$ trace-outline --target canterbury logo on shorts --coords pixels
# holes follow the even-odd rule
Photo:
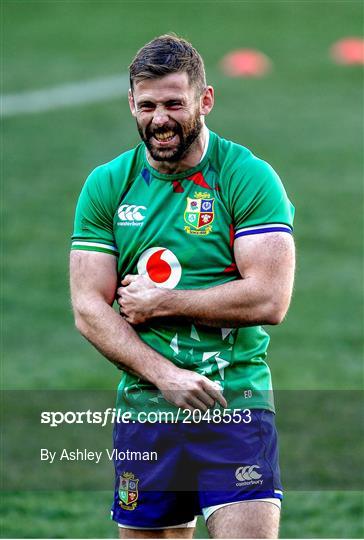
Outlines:
[[[257,480],[259,479],[263,476],[257,472],[255,470],[261,468],[257,465],[252,465],[250,466],[243,466],[238,468],[235,472],[235,476],[237,480],[242,481]]]

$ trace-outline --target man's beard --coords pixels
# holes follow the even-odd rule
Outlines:
[[[174,124],[168,124],[160,128],[151,129],[150,125],[145,128],[145,133],[137,120],[137,127],[141,138],[145,144],[153,160],[163,162],[177,162],[184,157],[193,143],[199,135],[203,126],[201,121],[200,114],[196,113],[196,115],[187,123],[183,125],[175,122]],[[170,149],[168,148],[158,148],[151,143],[154,133],[165,133],[171,130],[176,134],[177,134],[179,139],[178,145]]]

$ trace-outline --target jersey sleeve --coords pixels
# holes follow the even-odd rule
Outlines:
[[[231,184],[230,200],[234,229],[234,238],[249,235],[271,232],[280,232],[293,233],[293,226],[294,208],[287,195],[279,176],[268,163],[252,155],[249,165],[243,172],[236,170],[232,178]]]
[[[110,188],[110,180],[107,168],[104,165],[95,169],[88,177],[84,185],[78,200],[76,208],[71,250],[77,250],[98,251],[118,256],[118,250],[115,244],[113,229],[113,219],[114,213],[112,191]]]

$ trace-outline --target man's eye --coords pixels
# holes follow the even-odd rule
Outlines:
[[[139,110],[144,111],[148,111],[153,110],[154,107],[153,104],[149,103],[151,104],[145,103],[147,104],[142,104],[139,106]]]
[[[181,107],[181,103],[179,102],[169,102],[167,105],[168,108],[177,109]]]

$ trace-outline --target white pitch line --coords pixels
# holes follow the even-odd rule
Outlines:
[[[129,78],[127,74],[113,76],[70,83],[38,90],[1,95],[1,117],[7,117],[16,115],[37,113],[60,108],[86,104],[110,99],[121,96],[128,90],[129,84]]]

